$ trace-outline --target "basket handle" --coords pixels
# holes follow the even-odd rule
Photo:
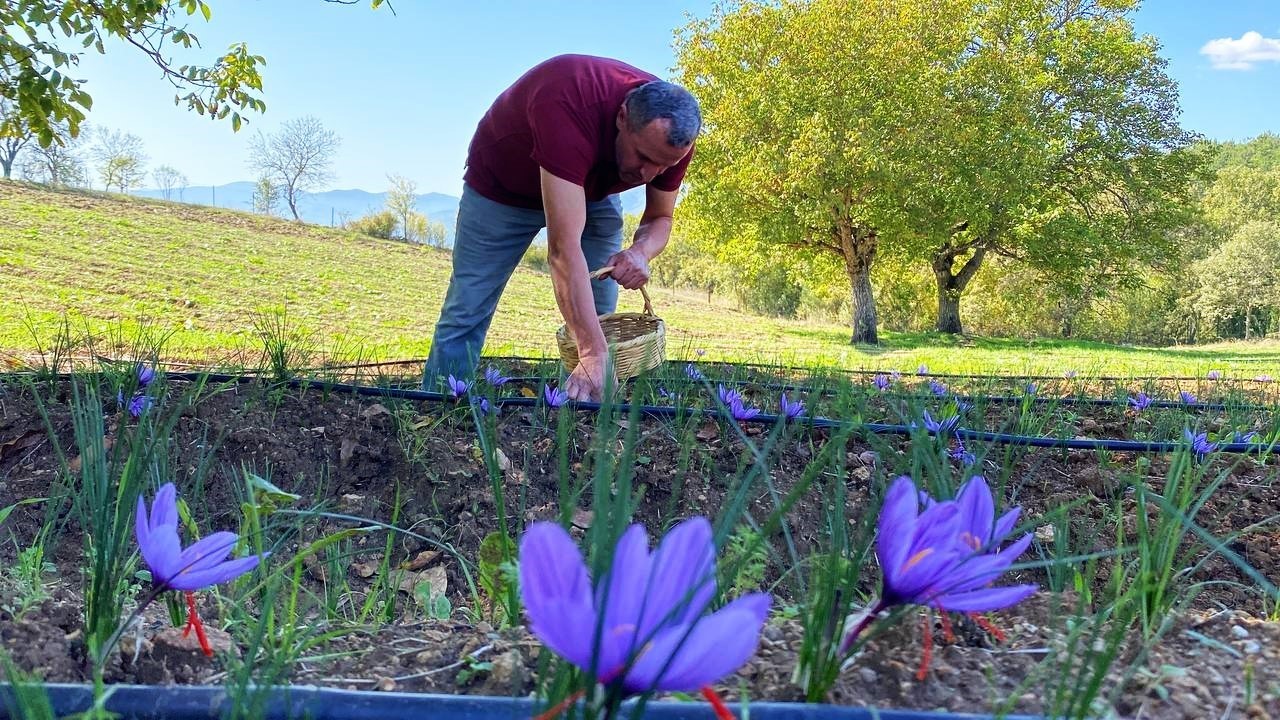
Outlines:
[[[606,265],[590,273],[590,279],[595,280],[602,279],[608,276],[614,270],[615,266],[611,265]],[[639,289],[644,302],[644,313],[651,316],[655,315],[651,303],[649,295],[643,285]]]

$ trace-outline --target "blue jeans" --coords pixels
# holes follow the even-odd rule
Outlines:
[[[424,372],[423,387],[429,391],[439,388],[441,379],[451,374],[460,379],[473,377],[492,317],[507,282],[536,235],[547,225],[543,211],[509,206],[492,201],[464,185],[457,218],[450,283],[436,328]],[[581,241],[588,268],[593,270],[604,265],[610,257],[621,249],[623,221],[620,198],[612,194],[603,201],[586,203],[586,222]],[[591,282],[596,314],[614,312],[619,288],[615,281],[608,279]]]

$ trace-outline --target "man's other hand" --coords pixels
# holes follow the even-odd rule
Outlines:
[[[650,275],[648,264],[648,258],[638,250],[628,248],[617,253],[610,257],[606,264],[615,267],[609,274],[618,284],[627,289],[632,290],[638,289],[649,281]]]

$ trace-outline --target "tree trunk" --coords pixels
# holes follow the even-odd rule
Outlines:
[[[979,245],[972,255],[964,264],[958,272],[952,272],[958,252],[953,248],[947,247],[937,252],[932,263],[937,285],[938,310],[936,327],[939,332],[955,334],[963,334],[960,313],[960,300],[966,286],[976,274],[984,258],[986,250],[985,245]]]
[[[7,179],[11,177],[11,172],[13,161],[13,157],[2,154],[0,154],[0,168],[3,172],[3,177]]]
[[[851,285],[852,313],[851,322],[852,329],[851,344],[878,344],[877,315],[870,273],[876,250],[877,233],[872,229],[842,223],[835,230],[844,257],[846,269]]]

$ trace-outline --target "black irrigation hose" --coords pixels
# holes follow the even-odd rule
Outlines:
[[[911,371],[899,373],[904,377],[1015,380],[1053,380],[1126,381],[1202,381],[1208,378],[1196,376],[1103,376],[1081,375],[1070,379],[1062,375],[1021,375],[942,373],[931,372],[922,374]],[[737,362],[731,363],[708,360],[667,360],[664,364],[673,365],[715,366],[730,365],[742,368],[773,371],[786,371],[811,374],[815,368],[780,364]],[[540,358],[521,356],[483,356],[481,360],[494,361],[540,363],[545,362],[559,362],[558,358],[549,356]],[[828,368],[829,372],[859,375],[892,374],[891,370],[869,369]],[[1237,378],[1221,378],[1222,381],[1259,383],[1265,384],[1276,380]],[[1270,362],[1266,359],[1236,359],[1231,362]]]
[[[1027,400],[1036,405],[1044,404],[1098,406],[1128,406],[1128,400],[1070,396],[1034,396],[1028,399],[1023,396],[969,395],[948,394],[947,397],[970,403],[982,402],[986,404],[1019,404]],[[1280,405],[1248,403],[1214,403],[1200,402],[1186,403],[1175,400],[1160,400],[1152,399],[1149,406],[1156,408],[1179,408],[1189,410],[1249,410],[1272,411],[1280,409]],[[827,396],[834,395],[833,391],[799,384],[787,383],[765,383],[744,379],[715,379],[716,384],[738,387],[750,386],[773,390],[801,392],[811,395]],[[883,392],[880,396],[902,399],[933,397],[922,393]],[[546,380],[541,376],[511,376],[506,380],[517,383],[538,384]]]
[[[1066,439],[966,430],[961,429],[954,434],[964,439],[979,440],[995,444],[1066,449],[1103,450],[1130,452],[1172,452],[1188,447],[1186,442],[1120,440]],[[420,390],[322,382],[296,378],[288,381],[286,385],[296,388],[316,387],[331,392],[349,392],[360,396],[385,397],[433,402],[458,402],[459,398],[443,393]],[[711,418],[720,418],[724,415],[715,409],[700,409],[642,405],[638,410],[646,416],[664,418],[695,415]],[[186,380],[204,379],[213,382],[247,382],[258,378],[240,375],[185,373],[168,374],[169,379]],[[1221,443],[1218,452],[1257,454],[1270,453],[1274,448],[1274,443]],[[909,426],[877,423],[861,423],[856,426],[871,434],[911,435],[915,430]],[[829,418],[815,417],[793,421],[813,427],[834,429],[850,426],[849,421]],[[533,407],[545,404],[540,398],[500,397],[493,400],[498,406]],[[762,413],[748,420],[737,421],[746,424],[772,425],[779,422],[779,415]],[[574,402],[566,405],[575,409],[599,411],[603,405],[592,402]],[[624,413],[632,408],[627,404],[617,404],[613,408]]]

